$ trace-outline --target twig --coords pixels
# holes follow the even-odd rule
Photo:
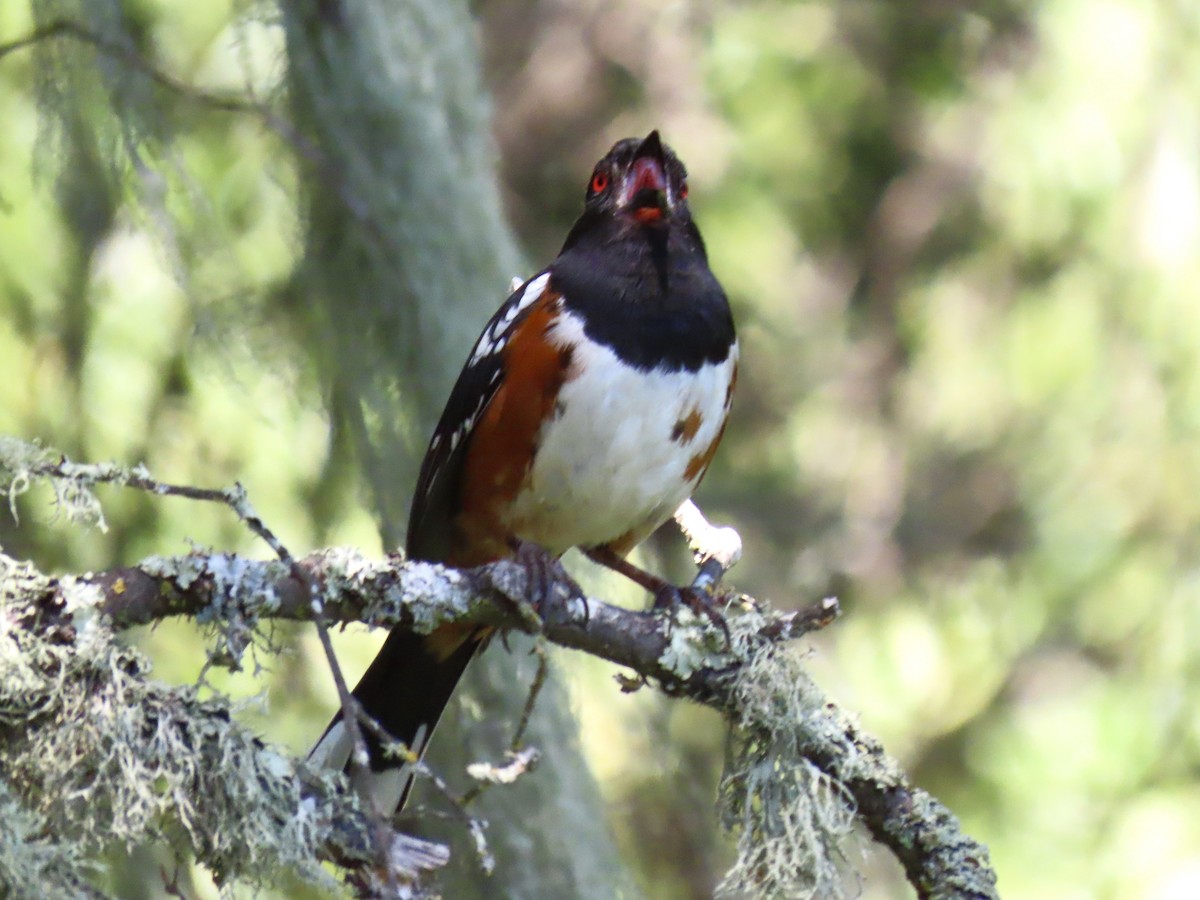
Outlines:
[[[763,638],[773,642],[790,640],[826,627],[834,622],[841,614],[841,608],[837,598],[829,597],[794,612],[781,615],[771,620],[759,633]]]
[[[549,659],[543,642],[540,638],[535,645],[534,650],[538,658],[538,667],[530,687],[523,711],[510,745],[511,752],[516,753],[522,749],[525,734],[527,730],[538,698],[545,684],[549,671]]]
[[[253,507],[243,486],[239,482],[227,489],[213,489],[167,483],[150,477],[144,470],[131,471],[111,464],[87,465],[73,463],[63,457],[56,462],[33,463],[28,470],[30,474],[79,482],[116,484],[163,496],[177,496],[226,506],[257,536],[267,544],[297,582],[306,586],[315,628],[338,693],[342,718],[354,745],[351,761],[352,773],[368,766],[369,756],[365,740],[359,725],[358,704],[351,694],[335,653],[324,617],[324,600],[315,580],[298,562]],[[369,814],[377,820],[376,834],[378,854],[382,870],[395,878],[387,861],[387,826],[366,795],[362,795]]]
[[[537,700],[549,674],[549,659],[542,639],[539,635],[533,651],[538,657],[538,667],[531,683],[523,710],[506,755],[510,761],[508,766],[520,763],[520,774],[532,768],[539,755],[537,749],[524,750],[523,743]],[[488,772],[490,776],[508,767],[499,768],[486,764],[474,764],[475,768],[468,767],[468,771],[477,780],[477,784],[465,792],[459,800],[464,807],[472,804],[490,785],[498,783],[510,783],[517,777],[486,777],[480,773]]]
[[[413,767],[413,772],[429,781],[441,797],[446,800],[454,815],[464,826],[471,835],[481,867],[486,874],[491,874],[494,869],[495,861],[489,850],[486,839],[486,821],[472,817],[466,808],[466,801],[456,795],[446,782],[423,761],[420,754],[415,753],[404,743],[395,739],[374,720],[364,712],[360,712],[361,725],[379,741],[382,753],[400,758]]]

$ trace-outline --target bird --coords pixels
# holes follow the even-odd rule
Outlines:
[[[670,610],[687,592],[625,560],[631,550],[664,523],[693,492],[705,474],[725,430],[737,377],[739,350],[730,304],[708,263],[706,247],[689,210],[687,168],[654,130],[647,137],[619,140],[595,166],[587,182],[583,209],[553,262],[517,287],[485,325],[454,385],[423,459],[413,497],[405,546],[407,558],[467,568],[519,555],[521,548],[540,548],[551,560],[576,547],[591,559],[630,578],[654,595],[654,608]],[[374,728],[365,731],[370,764],[356,774],[377,809],[389,816],[402,808],[412,785],[415,766],[464,671],[493,629],[450,623],[424,635],[393,629],[352,693],[364,713],[409,752],[407,758],[387,753]],[[310,753],[310,761],[356,773],[351,761],[354,741],[338,715]]]

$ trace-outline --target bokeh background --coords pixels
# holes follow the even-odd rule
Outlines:
[[[748,549],[733,581],[782,608],[837,594],[846,616],[812,644],[812,673],[990,848],[1006,898],[1192,898],[1200,891],[1200,193],[1200,6],[1183,0],[1061,0],[996,2],[497,0],[472,7],[506,212],[528,259],[527,274],[551,258],[579,207],[590,166],[614,139],[659,128],[691,169],[691,204],[736,311],[744,358],[732,426],[698,498],[709,516],[738,526]],[[183,103],[155,127],[89,142],[47,123],[55,95],[29,49],[0,58],[0,433],[39,439],[79,460],[142,462],[163,479],[216,486],[238,480],[294,552],[342,542],[381,552],[381,540],[347,436],[331,419],[291,286],[304,247],[297,155],[256,117]],[[615,688],[611,666],[561,653],[589,754],[625,858],[648,898],[707,898],[731,855],[711,812],[723,743],[722,723],[702,711]],[[108,531],[80,531],[57,519],[44,493],[22,498],[19,524],[0,510],[0,545],[49,569],[82,570],[203,546],[262,553],[222,510],[113,490],[103,493]],[[284,39],[270,6],[135,0],[109,5],[135,25],[141,54],[181,83],[272,101],[284,85]],[[206,677],[247,700],[246,718],[271,738],[300,752],[321,728],[335,700],[315,642],[303,629],[279,629],[289,652],[258,673]],[[139,635],[164,679],[194,681],[204,660],[202,641],[183,623]],[[866,898],[912,897],[894,865],[860,841],[846,853]],[[0,44],[29,33],[35,14],[23,2],[0,3]],[[349,633],[339,643],[351,673],[365,665],[377,637]],[[662,535],[646,552],[681,578],[685,559],[675,539]],[[111,100],[97,81],[75,124],[83,135]],[[127,896],[156,896],[162,886],[130,880]]]

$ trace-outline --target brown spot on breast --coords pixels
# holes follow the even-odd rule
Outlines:
[[[478,565],[510,555],[509,531],[503,520],[506,511],[527,481],[543,423],[554,414],[560,389],[569,376],[574,348],[558,346],[548,338],[560,311],[559,294],[547,289],[519,322],[502,353],[504,379],[473,430],[464,465],[456,532],[448,563],[460,566]]]
[[[709,466],[724,433],[726,422],[723,422],[717,435],[704,451],[691,457],[685,470],[684,477],[688,482],[701,479]]]
[[[738,366],[735,361],[731,374],[725,397],[724,406],[727,413],[730,408],[732,401],[733,392],[737,382],[738,374]]]
[[[703,423],[703,418],[698,407],[693,407],[685,416],[675,422],[671,435],[671,440],[681,444],[686,444],[693,440]]]

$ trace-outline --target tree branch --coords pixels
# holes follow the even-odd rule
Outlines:
[[[263,885],[277,879],[279,868],[292,868],[311,882],[329,882],[320,861],[333,862],[361,884],[414,885],[424,871],[446,864],[445,847],[389,830],[381,836],[373,813],[361,804],[340,773],[313,770],[269,747],[234,720],[230,703],[222,697],[202,698],[194,687],[169,687],[148,678],[146,660],[122,643],[99,615],[103,595],[83,580],[50,578],[0,553],[0,773],[0,799],[7,803],[0,827],[0,885],[15,872],[35,866],[52,871],[58,885],[85,884],[90,858],[115,842],[140,843],[166,839],[175,849],[185,845],[221,879],[232,876]],[[64,849],[51,852],[35,843],[38,835],[54,835]],[[84,892],[64,889],[64,896],[83,896]]]
[[[835,600],[826,600],[795,613],[766,615],[751,607],[728,616],[736,638],[728,647],[720,630],[705,620],[689,617],[669,628],[662,617],[576,596],[570,583],[558,583],[541,608],[541,631],[549,641],[609,660],[658,683],[666,692],[707,704],[737,723],[745,705],[737,691],[739,677],[763,648],[785,642],[831,623],[840,612]],[[846,791],[873,837],[896,854],[921,897],[995,897],[995,882],[985,848],[961,833],[954,816],[926,792],[912,785],[875,739],[864,733],[835,704],[824,702],[819,709],[825,721],[820,729],[799,724],[804,756]],[[462,571],[396,557],[373,561],[351,550],[329,550],[295,561],[321,602],[327,620],[428,631],[448,621],[482,623],[529,631],[537,627],[523,612],[526,572],[510,561]],[[175,615],[195,616],[219,609],[221,617],[256,621],[260,618],[314,619],[314,609],[308,587],[284,563],[251,561],[223,554],[196,554],[175,558],[154,558],[138,566],[84,577],[80,582],[100,588],[97,605],[119,629]]]
[[[954,816],[926,792],[914,787],[880,745],[818,691],[794,654],[784,653],[787,642],[834,622],[841,610],[832,598],[789,614],[766,613],[754,601],[726,592],[728,632],[707,618],[680,609],[673,621],[583,597],[564,571],[539,595],[539,610],[531,610],[529,572],[518,562],[503,561],[467,571],[392,556],[375,561],[354,550],[332,549],[293,559],[254,512],[240,487],[219,491],[164,484],[141,470],[76,464],[20,442],[0,441],[0,467],[11,472],[10,497],[27,488],[32,477],[50,478],[63,504],[99,516],[91,485],[102,482],[124,484],[154,493],[224,503],[277,551],[278,560],[258,561],[221,553],[149,558],[138,566],[51,581],[41,576],[22,592],[5,585],[25,606],[9,627],[53,646],[73,643],[97,615],[117,630],[179,615],[196,618],[219,630],[222,663],[235,667],[262,620],[276,618],[332,623],[358,622],[425,633],[449,622],[485,624],[543,634],[547,640],[632,668],[639,684],[652,680],[665,692],[710,705],[733,723],[734,737],[722,790],[726,824],[743,832],[733,888],[786,894],[830,884],[837,841],[851,812],[897,857],[921,897],[997,897],[986,849],[962,833]],[[0,554],[0,572],[8,582],[22,565]],[[388,834],[376,827],[375,854],[389,853]],[[0,727],[8,719],[0,701]]]
[[[295,561],[296,571],[282,561],[257,561],[227,554],[193,554],[175,558],[154,557],[139,565],[81,577],[79,582],[100,587],[104,597],[98,605],[118,629],[147,624],[172,616],[211,616],[215,608],[223,618],[317,620],[309,579],[327,622],[334,624],[358,623],[426,632],[452,622],[492,625],[545,635],[552,642],[626,666],[680,694],[699,700],[738,665],[732,654],[712,650],[724,641],[722,631],[694,620],[673,635],[662,615],[630,610],[576,594],[570,582],[554,583],[539,616],[530,616],[525,593],[526,572],[519,564],[505,560],[470,570],[457,570],[430,563],[406,561],[398,555],[374,561],[353,550],[332,548]],[[761,618],[759,637],[768,642],[790,641],[831,623],[841,613],[836,600],[828,599],[798,612]],[[694,644],[695,656],[687,655],[688,643]]]

